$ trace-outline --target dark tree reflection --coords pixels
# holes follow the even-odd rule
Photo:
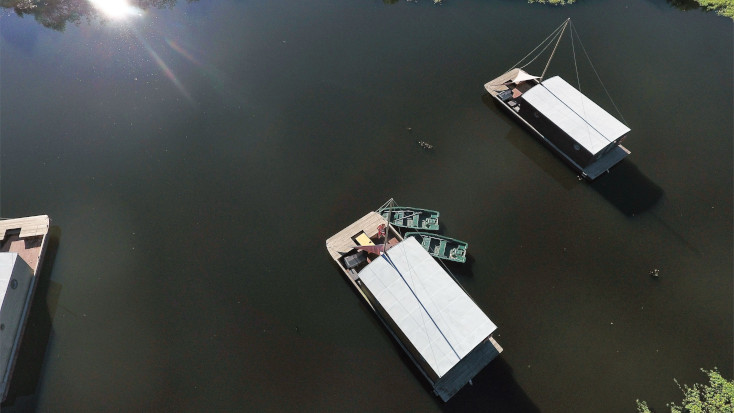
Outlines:
[[[668,4],[678,9],[686,11],[687,10],[699,9],[701,6],[694,0],[666,0]]]
[[[0,4],[4,8],[13,9],[15,13],[22,17],[27,15],[31,16],[43,26],[56,30],[63,31],[68,23],[77,24],[83,20],[89,21],[96,20],[104,21],[105,17],[87,0],[0,0]],[[179,0],[131,0],[129,4],[142,10],[152,8],[172,8]],[[197,0],[186,0],[190,2]]]

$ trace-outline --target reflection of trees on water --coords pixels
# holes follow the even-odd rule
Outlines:
[[[391,4],[396,4],[401,1],[399,0],[382,0],[383,3],[393,5]],[[435,4],[441,4],[442,2],[442,0],[430,0]],[[420,1],[418,0],[405,0],[408,2],[418,3]]]
[[[12,9],[20,16],[28,15],[33,17],[41,24],[46,27],[56,30],[63,31],[68,21],[69,22],[76,24],[83,20],[91,21],[96,19],[101,20],[105,19],[96,8],[87,0],[0,0],[0,4],[3,8]],[[144,10],[151,8],[172,8],[177,2],[177,0],[131,0],[130,5],[138,8]]]
[[[686,11],[687,10],[700,9],[708,11],[713,11],[720,15],[732,18],[734,19],[734,0],[666,0],[668,4],[678,9]]]
[[[96,8],[87,0],[0,0],[0,6],[7,9],[12,9],[20,16],[31,15],[43,26],[57,30],[63,31],[67,22],[76,24],[84,19],[90,21],[95,19],[104,20],[104,18]],[[131,0],[129,4],[142,10],[152,8],[172,8],[179,0]],[[690,10],[702,8],[697,0],[666,0],[669,5],[681,10]],[[575,0],[529,0],[529,2],[571,3]],[[386,4],[396,4],[401,0],[381,0]],[[442,0],[431,0],[438,5]],[[192,2],[198,0],[186,0]],[[727,6],[719,6],[720,9]],[[416,2],[419,0],[408,0]]]
[[[697,9],[701,7],[695,0],[666,0],[668,4],[678,9],[683,10],[690,10]]]
[[[698,9],[704,9],[717,12],[726,16],[733,17],[732,13],[734,13],[734,0],[666,0],[667,3],[673,7],[684,11]],[[536,3],[556,5],[564,5],[573,4],[577,2],[576,0],[526,0],[530,3]],[[381,0],[386,4],[396,4],[401,0]],[[434,3],[441,3],[443,0],[433,0]],[[418,0],[406,0],[409,2],[418,2]]]

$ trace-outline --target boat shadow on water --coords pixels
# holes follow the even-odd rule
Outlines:
[[[616,165],[608,172],[591,182],[586,182],[582,180],[559,159],[549,151],[523,127],[517,128],[512,126],[516,125],[521,126],[516,122],[512,124],[507,122],[511,129],[506,135],[505,139],[566,190],[570,190],[582,185],[588,185],[624,214],[631,217],[645,212],[652,208],[662,197],[664,193],[661,187],[645,176],[633,162],[628,159],[624,159]],[[482,102],[502,119],[503,115],[499,112],[503,110],[489,94],[485,92],[482,96]]]
[[[541,411],[533,402],[515,380],[512,368],[502,357],[498,357],[473,378],[471,385],[467,385],[450,400],[444,404],[439,405],[442,411],[452,413],[496,411],[501,412],[534,413]],[[441,401],[437,399],[437,404]]]
[[[410,370],[416,381],[433,400],[437,408],[444,412],[451,413],[482,412],[490,411],[524,413],[539,413],[540,409],[532,401],[515,379],[512,367],[503,359],[501,355],[493,360],[472,379],[471,384],[466,385],[448,401],[444,402],[433,393],[433,388],[407,354],[400,346],[380,324],[376,317],[373,317],[374,325],[387,338],[401,360],[403,365]],[[366,305],[365,311],[370,312]]]
[[[437,408],[445,413],[487,412],[490,405],[490,411],[524,413],[539,413],[540,409],[532,401],[515,379],[512,367],[500,356],[494,359],[486,366],[472,379],[471,384],[466,385],[448,401],[444,402],[433,393],[433,389],[428,381],[424,379],[423,374],[394,338],[382,327],[377,317],[370,317],[376,329],[387,338],[402,362],[402,366],[410,370],[416,381],[434,401]],[[364,312],[373,314],[367,305],[363,303]],[[335,263],[334,267],[339,268]]]
[[[608,173],[601,176],[588,185],[624,214],[631,217],[644,213],[654,207],[662,197],[664,190],[648,178],[629,160],[625,159],[617,165]]]
[[[511,130],[503,137],[507,141],[565,189],[570,190],[575,187],[583,184],[569,168],[559,159],[545,148],[543,144],[536,139],[523,125],[516,121],[512,122],[508,121],[502,113],[505,109],[497,104],[496,100],[491,97],[489,93],[482,94],[482,102],[490,109],[497,114],[497,118],[504,122]]]
[[[47,247],[39,275],[38,283],[31,307],[27,324],[20,347],[16,364],[10,383],[7,398],[0,406],[0,410],[12,407],[16,407],[23,411],[35,411],[36,400],[35,396],[38,383],[43,369],[44,359],[51,334],[52,324],[62,287],[61,285],[52,281],[51,276],[61,234],[60,228],[52,225],[49,229]]]
[[[433,388],[413,361],[391,334],[383,328],[378,318],[365,302],[361,300],[365,314],[373,314],[369,318],[377,331],[385,337],[394,349],[394,353],[400,358],[404,367],[410,370],[416,381],[433,400],[437,408],[445,412],[482,412],[487,411],[487,406],[491,406],[491,411],[509,411],[521,413],[533,413],[540,412],[539,408],[535,405],[515,379],[513,370],[507,362],[500,356],[494,359],[473,378],[470,384],[464,386],[448,402],[442,402],[440,398],[433,394]],[[472,276],[471,267],[475,260],[469,255],[465,264],[446,262],[451,271],[459,278]],[[342,271],[336,261],[331,261],[334,269]],[[347,286],[351,283],[344,277],[340,277]]]

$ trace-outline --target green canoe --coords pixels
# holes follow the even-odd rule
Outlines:
[[[436,234],[421,232],[407,232],[404,237],[414,237],[423,247],[431,255],[438,258],[463,263],[466,261],[466,251],[468,247],[467,243],[462,241]]]

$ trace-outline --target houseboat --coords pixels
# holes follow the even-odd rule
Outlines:
[[[32,302],[46,247],[50,221],[47,215],[0,220],[0,366],[2,401],[6,398]]]
[[[326,245],[329,254],[366,303],[430,384],[435,394],[446,402],[503,350],[492,336],[497,327],[463,289],[413,237],[403,239],[387,219],[377,212],[370,212],[328,239]]]
[[[486,83],[484,87],[498,105],[524,126],[544,144],[565,161],[582,177],[588,180],[594,180],[629,155],[630,151],[621,145],[630,129],[559,76],[555,76],[545,79],[545,74],[553,55],[552,53],[540,77],[527,72],[521,67],[516,67]],[[555,41],[554,53],[566,28],[571,23],[569,18],[551,36],[551,41]]]

